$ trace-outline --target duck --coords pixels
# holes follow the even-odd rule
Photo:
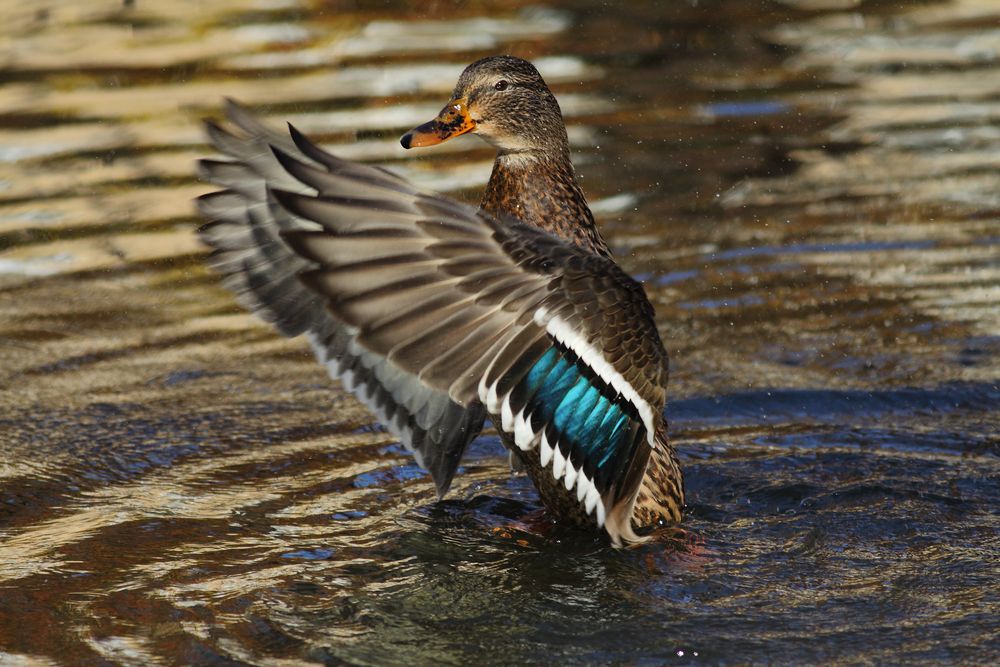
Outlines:
[[[320,363],[367,407],[431,476],[440,499],[448,492],[465,450],[490,420],[515,464],[531,478],[544,507],[558,521],[603,534],[615,548],[652,540],[659,528],[681,522],[684,501],[683,475],[664,418],[670,364],[645,289],[616,263],[575,176],[564,120],[557,99],[530,61],[504,54],[480,59],[463,69],[449,101],[435,118],[406,132],[399,141],[405,149],[430,147],[466,133],[477,135],[497,150],[492,172],[478,207],[418,188],[389,169],[336,157],[289,124],[286,133],[269,127],[232,99],[224,103],[228,126],[206,120],[208,140],[221,156],[199,160],[199,177],[220,188],[196,200],[205,222],[197,232],[210,251],[209,262],[241,304],[288,337],[305,336]]]

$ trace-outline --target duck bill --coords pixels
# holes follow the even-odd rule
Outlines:
[[[442,110],[436,118],[413,129],[402,136],[400,142],[404,148],[422,147],[436,145],[456,136],[472,131],[476,126],[475,121],[469,116],[466,100],[462,98],[457,98],[450,101]]]

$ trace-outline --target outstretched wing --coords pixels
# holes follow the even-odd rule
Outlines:
[[[459,403],[371,349],[357,343],[358,328],[336,318],[325,306],[325,297],[308,289],[299,279],[299,274],[314,267],[313,263],[295,253],[281,237],[282,233],[324,229],[315,224],[292,215],[268,195],[268,188],[283,188],[302,193],[318,193],[286,172],[272,153],[272,145],[322,169],[324,154],[309,143],[306,152],[299,151],[289,138],[264,127],[243,109],[231,101],[227,103],[227,116],[243,134],[237,136],[210,122],[207,129],[213,145],[229,160],[201,160],[200,175],[224,189],[199,198],[198,204],[203,215],[210,221],[199,230],[202,239],[214,249],[210,260],[243,306],[275,325],[286,336],[306,335],[318,359],[376,414],[377,418],[416,456],[418,463],[430,471],[440,496],[447,491],[466,446],[481,430],[486,413],[479,402]],[[387,172],[369,167],[370,185],[354,180],[341,182],[348,189],[318,190],[326,196],[370,195],[389,186],[410,192],[406,183]],[[308,153],[320,158],[317,162]]]
[[[537,229],[497,219],[453,200],[419,191],[373,167],[341,160],[320,151],[292,128],[292,138],[304,160],[276,145],[271,148],[286,174],[295,179],[295,188],[277,186],[270,189],[276,207],[304,224],[281,232],[281,239],[312,267],[299,275],[303,283],[324,302],[335,318],[356,330],[355,343],[462,405],[484,404],[523,450],[539,448],[540,460],[576,494],[602,525],[609,516],[608,533],[624,530],[620,516],[612,528],[609,513],[622,502],[631,503],[662,419],[668,362],[654,324],[652,309],[641,287],[609,259],[588,252]]]

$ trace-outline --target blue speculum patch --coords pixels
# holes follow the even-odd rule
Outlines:
[[[625,401],[591,372],[586,372],[586,366],[569,351],[554,347],[539,358],[521,383],[527,405],[526,414],[532,414],[534,425],[542,424],[555,430],[564,453],[569,452],[574,463],[578,467],[582,464],[596,477],[598,473],[607,473],[617,458],[631,444],[628,408]]]

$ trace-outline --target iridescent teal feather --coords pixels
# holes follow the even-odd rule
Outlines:
[[[570,352],[554,347],[540,357],[527,373],[514,394],[519,405],[524,404],[525,413],[531,415],[533,428],[537,430],[545,429],[554,436],[549,438],[576,467],[586,470],[590,476],[605,480],[610,478],[608,468],[616,468],[621,456],[629,457],[634,444],[629,438],[629,417],[620,396],[612,396],[610,389]]]

